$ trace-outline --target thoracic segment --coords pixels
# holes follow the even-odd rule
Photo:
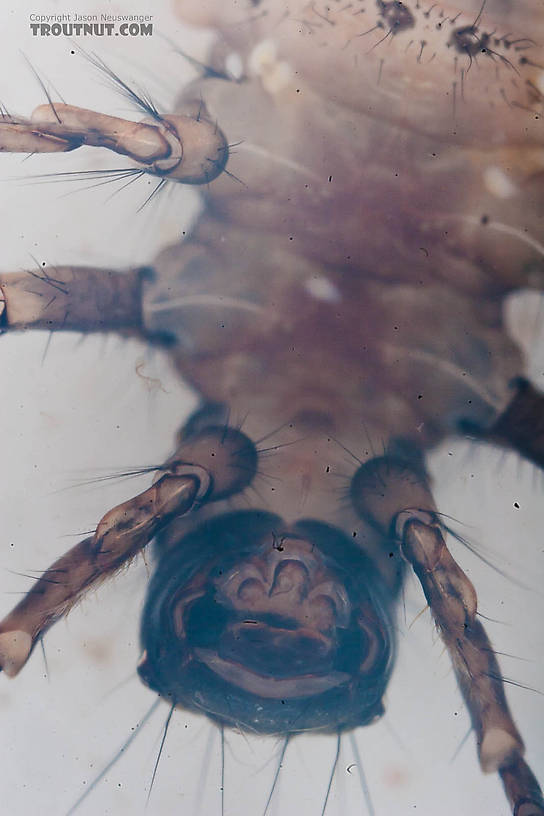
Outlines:
[[[522,139],[524,143],[542,143],[542,60],[538,44],[528,37],[514,34],[520,18],[525,26],[530,17],[515,6],[517,19],[502,33],[491,18],[492,8],[464,12],[440,4],[378,0],[374,2],[336,3],[295,0],[288,7],[279,0],[262,1],[254,10],[249,3],[203,3],[198,0],[184,0],[178,4],[181,18],[213,26],[236,53],[247,56],[265,40],[275,46],[277,65],[287,65],[301,95],[311,87],[318,90],[323,99],[336,99],[351,109],[372,112],[373,116],[455,144],[476,144],[482,139],[489,145]]]

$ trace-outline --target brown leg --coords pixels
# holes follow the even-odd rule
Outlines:
[[[544,800],[538,783],[523,759],[524,746],[508,707],[497,659],[483,627],[477,617],[477,597],[474,587],[448,551],[444,538],[444,534],[424,472],[403,461],[385,457],[364,464],[355,475],[351,490],[352,500],[358,512],[382,531],[384,535],[398,538],[401,553],[412,566],[420,581],[437,627],[450,655],[458,682],[469,712],[477,740],[480,763],[484,772],[500,772],[514,816],[544,816]]]
[[[26,662],[36,642],[46,629],[67,612],[85,593],[128,563],[172,517],[186,513],[192,508],[199,491],[199,479],[193,476],[178,476],[168,473],[162,477],[148,490],[108,512],[99,523],[94,535],[80,542],[54,563],[39,579],[23,599],[0,623],[0,667],[9,676],[15,676]]]
[[[0,669],[10,676],[16,675],[25,664],[37,640],[53,623],[68,612],[86,592],[117,572],[137,555],[163,527],[204,502],[215,501],[241,491],[252,481],[256,469],[257,457],[254,446],[240,430],[225,427],[208,426],[190,437],[184,437],[174,455],[160,470],[160,478],[144,492],[109,511],[99,523],[93,536],[81,541],[54,563],[39,579],[18,605],[0,623]]]
[[[513,811],[514,816],[542,816],[543,798],[537,781],[527,764],[519,754],[511,763],[499,769],[506,794]]]
[[[49,266],[25,272],[0,275],[0,331],[30,329],[86,331],[113,331],[144,336],[141,309],[143,283],[153,272],[145,267],[124,272],[90,267]]]
[[[49,153],[69,152],[84,145],[105,148],[134,160],[138,165],[129,172],[150,174],[187,184],[206,184],[222,173],[228,158],[228,146],[224,136],[215,122],[209,119],[204,103],[185,115],[161,115],[142,100],[118,79],[120,86],[139,103],[147,115],[147,121],[135,122],[58,102],[41,105],[27,118],[2,114],[0,118],[0,152],[25,153]],[[97,59],[94,64],[111,78],[112,74],[106,65]]]
[[[544,469],[544,396],[527,380],[520,378],[516,384],[516,390],[512,400],[504,412],[487,431],[474,430],[475,435],[480,439],[511,448]]]

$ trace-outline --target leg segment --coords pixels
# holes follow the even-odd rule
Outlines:
[[[0,330],[18,330],[32,328],[52,330],[93,331],[117,331],[144,335],[142,316],[142,290],[144,281],[153,273],[146,267],[125,272],[87,267],[39,267],[33,271],[0,275]]]
[[[68,612],[83,595],[129,563],[151,540],[158,532],[173,520],[187,513],[201,503],[217,500],[244,489],[253,478],[256,467],[256,455],[254,447],[240,431],[231,428],[208,426],[195,436],[183,439],[176,453],[160,470],[160,477],[149,489],[109,511],[99,523],[93,536],[81,541],[59,559],[45,572],[22,600],[0,623],[0,669],[10,676],[16,675],[26,662],[37,640],[57,620]]]
[[[0,122],[0,151],[30,153],[69,152],[83,145],[107,147],[122,155],[126,155],[142,162],[158,161],[168,158],[170,151],[169,146],[157,127],[149,124],[135,123],[115,117],[108,116],[72,106],[57,103],[38,107],[29,119],[4,115]]]
[[[504,412],[489,429],[485,430],[467,426],[466,430],[474,435],[479,439],[513,449],[540,467],[544,468],[544,396],[526,380],[521,377],[517,382],[514,397]]]
[[[128,563],[172,517],[188,512],[195,502],[199,489],[199,481],[196,477],[167,474],[146,491],[108,512],[101,520],[94,535],[77,544],[53,564],[41,577],[23,599],[0,624],[0,667],[10,676],[15,676],[26,662],[36,641],[44,631],[69,610],[85,593]]]
[[[450,554],[444,539],[444,532],[423,470],[407,462],[384,457],[364,464],[354,477],[351,490],[352,500],[358,512],[386,535],[399,541],[401,553],[413,568],[420,581],[437,627],[448,650],[461,691],[470,714],[477,741],[480,764],[484,772],[498,771],[501,776],[514,816],[544,816],[544,799],[538,784],[522,757],[524,746],[507,704],[502,678],[495,654],[483,627],[477,618],[477,597],[474,587]]]
[[[208,119],[204,105],[195,115],[160,115],[151,105],[146,105],[121,82],[121,88],[145,109],[149,119],[142,122],[135,122],[60,103],[39,106],[28,119],[3,114],[0,120],[0,152],[17,152],[30,153],[69,152],[84,145],[107,148],[137,162],[142,172],[188,184],[207,184],[223,171],[228,158],[228,146],[224,136],[215,123]],[[106,66],[100,65],[102,70],[108,72]]]

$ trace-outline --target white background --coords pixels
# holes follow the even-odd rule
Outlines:
[[[118,470],[161,462],[195,398],[172,373],[165,358],[132,341],[70,335],[26,334],[0,338],[0,604],[6,613],[31,582],[17,573],[43,569],[96,523],[106,509],[144,488],[150,480],[85,483]],[[147,580],[146,566],[141,561],[85,601],[46,635],[47,673],[39,647],[17,680],[0,676],[0,808],[5,814],[65,814],[142,718],[155,698],[137,680],[138,626]],[[388,693],[385,721],[357,733],[357,741],[377,815],[508,816],[508,807],[497,779],[480,774],[471,735],[453,762],[452,757],[469,728],[469,718],[458,694],[447,657],[426,612],[415,618],[426,604],[414,578],[406,588],[406,611],[399,610],[399,659]],[[543,613],[542,474],[515,457],[461,442],[444,447],[431,459],[439,507],[462,523],[458,526],[506,576],[499,575],[453,541],[452,548],[478,589],[481,612],[499,622],[485,624],[498,650],[509,654],[500,660],[507,678],[543,690]],[[120,166],[120,161],[91,150],[49,157],[0,156],[1,270],[31,269],[34,261],[122,266],[151,262],[158,248],[187,231],[197,208],[195,193],[180,190],[138,213],[138,208],[151,189],[138,183],[108,201],[114,186],[79,191],[84,182],[41,183],[28,176],[60,170]],[[155,26],[196,56],[202,56],[210,35],[185,30],[170,13],[166,1],[63,5],[42,0],[1,6],[0,99],[8,110],[27,116],[45,98],[21,51],[68,102],[123,116],[128,104],[103,84],[104,80],[64,39],[31,38],[27,14],[96,11],[155,14]],[[175,712],[147,814],[220,814],[220,737],[206,719]],[[167,709],[163,707],[76,812],[83,814],[142,814]],[[98,51],[123,78],[136,77],[162,105],[170,105],[176,92],[193,73],[156,33],[151,39],[79,40],[87,49]],[[289,748],[270,814],[320,814],[335,747],[335,738],[310,736],[294,740]],[[279,742],[227,734],[225,814],[262,814],[275,766]],[[508,695],[535,770],[544,780],[544,698],[535,692],[509,686]],[[531,375],[542,386],[544,357],[539,297],[518,297],[511,309],[511,329],[529,350]],[[345,738],[327,814],[366,814],[349,738]]]

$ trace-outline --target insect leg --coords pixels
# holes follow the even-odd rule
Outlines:
[[[153,273],[146,267],[125,272],[89,267],[37,267],[36,271],[31,271],[0,275],[0,330],[17,330],[33,328],[50,330],[95,331],[116,331],[144,335],[141,311],[143,282]]]
[[[544,468],[544,396],[527,380],[520,378],[516,384],[516,392],[511,402],[491,427],[487,430],[466,426],[467,431],[475,435],[479,439],[513,449],[540,467]]]
[[[100,521],[93,536],[84,539],[62,556],[45,572],[17,606],[0,623],[0,667],[10,676],[16,675],[26,662],[34,646],[46,629],[68,612],[85,593],[129,563],[151,540],[157,533],[173,520],[187,513],[202,502],[215,501],[245,488],[255,474],[257,457],[254,446],[241,431],[227,427],[208,426],[190,438],[183,438],[173,457],[159,469],[159,477],[150,488],[109,511]]]
[[[46,629],[66,613],[85,593],[128,563],[172,517],[188,512],[197,499],[200,483],[198,478],[167,473],[148,490],[109,511],[99,523],[93,536],[81,541],[62,556],[41,576],[19,604],[0,622],[0,667],[10,676],[15,676],[26,662],[35,644]]]
[[[144,163],[168,158],[171,151],[167,141],[160,132],[158,127],[143,123],[136,123],[73,106],[58,103],[38,106],[29,119],[19,117],[5,116],[0,119],[0,152],[46,153],[53,152],[69,152],[83,145],[107,147],[122,155],[126,155]]]
[[[503,680],[494,650],[477,616],[477,596],[473,585],[450,554],[423,468],[415,464],[385,456],[365,463],[355,475],[351,488],[352,500],[358,512],[386,535],[397,539],[403,556],[412,566],[421,584],[437,627],[450,655],[458,683],[471,717],[472,726],[476,734],[480,764],[484,772],[499,772],[515,816],[544,816],[544,800],[539,786],[523,758],[524,746],[509,709],[505,696]]]
[[[160,115],[153,109],[151,120],[136,122],[69,105],[53,102],[36,108],[30,119],[5,115],[0,117],[0,152],[30,153],[69,152],[84,145],[105,148],[136,161],[142,171],[188,184],[206,184],[222,173],[228,158],[228,146],[224,136],[215,122],[210,121],[204,108],[191,115]]]

